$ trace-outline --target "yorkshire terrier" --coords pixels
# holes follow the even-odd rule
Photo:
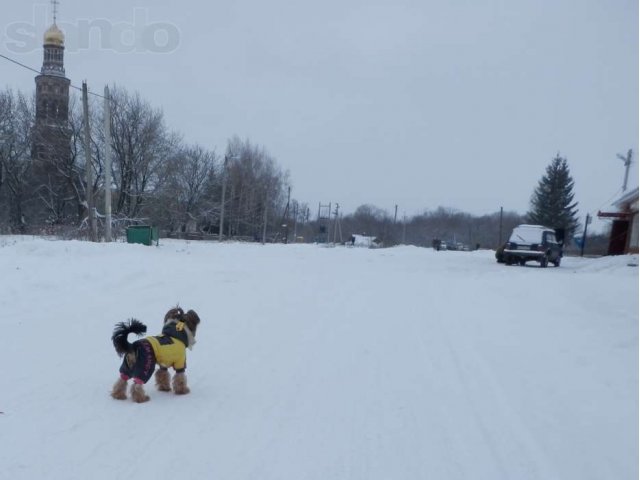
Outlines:
[[[185,313],[181,307],[174,307],[166,313],[161,334],[156,336],[148,336],[130,344],[127,337],[131,333],[140,336],[148,330],[145,324],[133,318],[125,322],[120,322],[115,326],[112,337],[113,344],[118,355],[124,358],[119,371],[121,376],[114,385],[111,394],[114,399],[123,400],[127,398],[127,381],[133,378],[133,383],[130,390],[132,400],[137,403],[143,403],[150,399],[144,390],[144,386],[153,375],[156,363],[159,367],[155,374],[156,387],[161,391],[172,391],[179,396],[190,392],[185,374],[186,364],[186,349],[192,349],[195,343],[195,334],[201,318],[192,309]],[[168,371],[170,367],[175,371],[172,382]]]

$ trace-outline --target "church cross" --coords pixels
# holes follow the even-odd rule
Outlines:
[[[58,10],[59,0],[51,0],[51,2],[53,9],[53,23],[56,24]]]

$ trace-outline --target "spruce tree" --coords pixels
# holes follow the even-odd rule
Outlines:
[[[574,197],[573,188],[575,184],[569,172],[567,161],[558,154],[546,169],[546,173],[540,180],[531,198],[530,203],[531,207],[527,215],[528,221],[533,224],[537,224],[554,228],[564,228],[566,238],[570,238],[578,228],[577,207],[578,203],[573,201]]]

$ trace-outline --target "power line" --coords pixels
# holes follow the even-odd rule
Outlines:
[[[0,53],[0,57],[1,57],[11,62],[29,70],[36,73],[41,74],[41,72],[32,68],[6,56]]]
[[[10,62],[15,64],[28,70],[44,76],[53,76],[51,75],[43,74],[42,72],[35,69],[19,62],[15,60],[0,53],[0,57]],[[104,96],[93,92],[87,92],[91,95],[101,98],[105,98]],[[70,84],[71,87],[81,92],[82,92],[82,88],[74,85]]]

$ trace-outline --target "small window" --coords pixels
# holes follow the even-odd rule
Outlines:
[[[555,236],[555,233],[551,232],[545,232],[545,239],[547,243],[557,243]]]

